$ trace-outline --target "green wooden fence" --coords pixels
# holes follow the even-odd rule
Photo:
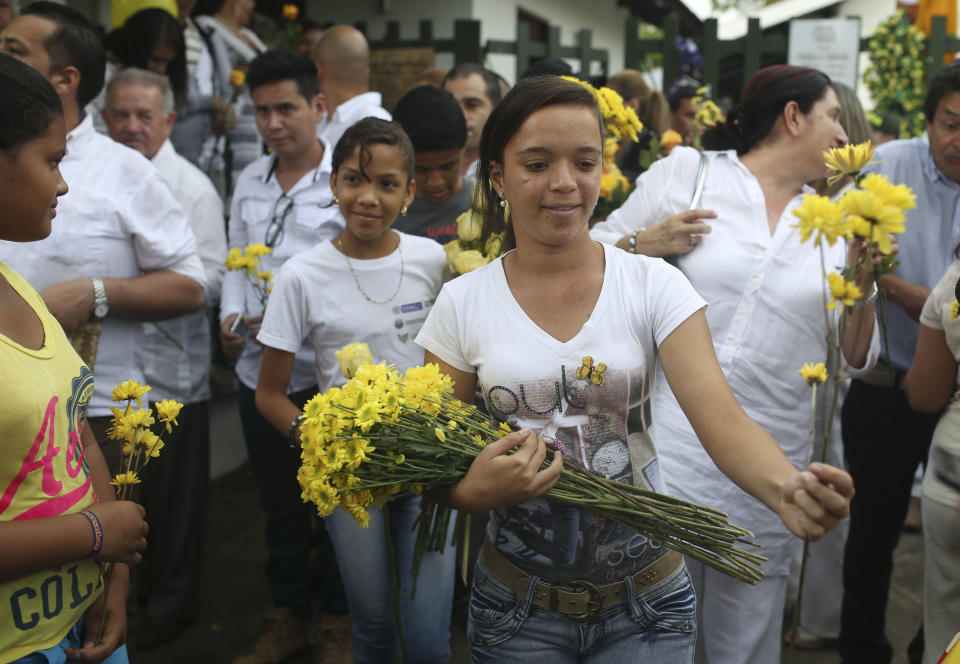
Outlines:
[[[488,40],[482,44],[480,36],[480,21],[471,19],[454,20],[454,34],[452,38],[436,39],[433,34],[432,20],[420,20],[417,37],[401,39],[399,21],[387,21],[385,34],[379,39],[370,39],[371,49],[421,47],[432,47],[436,52],[453,54],[456,65],[468,62],[483,63],[487,54],[511,54],[516,56],[516,77],[526,69],[532,59],[545,58],[565,58],[578,60],[581,72],[589,72],[597,61],[604,73],[610,73],[609,53],[607,49],[593,47],[591,29],[583,28],[578,31],[575,45],[564,46],[560,42],[560,27],[550,26],[546,43],[530,40],[526,24],[518,22],[516,40]],[[718,38],[717,19],[709,18],[703,22],[703,31],[697,42],[703,55],[703,83],[716,85],[718,81],[718,63],[722,57],[739,54],[743,56],[742,80],[745,85],[761,66],[764,56],[775,55],[786,60],[788,43],[781,35],[764,35],[758,18],[749,18],[746,35],[737,39],[723,40]],[[669,16],[663,24],[663,37],[656,39],[640,39],[639,34],[640,21],[635,18],[626,19],[624,36],[624,68],[639,68],[646,53],[661,53],[663,57],[663,87],[666,91],[674,82],[678,68],[678,54],[674,45],[680,33],[680,22],[678,16]],[[928,81],[942,68],[943,54],[960,51],[960,39],[946,34],[946,16],[933,17],[931,35],[928,39]],[[868,38],[862,38],[860,51],[866,50]],[[356,23],[356,27],[367,34],[365,23]]]
[[[379,39],[371,39],[365,23],[355,23],[356,27],[367,35],[372,49],[430,47],[440,53],[453,53],[455,65],[469,62],[483,63],[486,55],[494,53],[515,55],[517,60],[516,71],[517,78],[529,66],[531,59],[550,58],[567,58],[580,60],[580,71],[590,72],[594,62],[599,62],[603,73],[609,72],[609,53],[607,49],[593,47],[592,32],[585,28],[578,31],[575,45],[565,46],[560,43],[560,27],[550,26],[547,42],[531,41],[525,24],[519,21],[515,41],[489,40],[484,44],[480,38],[480,20],[454,20],[454,36],[448,39],[436,39],[433,35],[433,23],[429,20],[421,20],[418,25],[418,37],[401,39],[399,21],[387,21],[385,34]]]
[[[749,18],[747,33],[738,39],[719,40],[717,20],[711,17],[703,22],[703,33],[697,42],[703,56],[703,83],[716,86],[718,79],[718,64],[720,59],[729,55],[739,54],[743,56],[742,78],[744,86],[761,66],[764,55],[779,55],[785,62],[788,50],[788,41],[779,35],[764,35],[761,29],[759,18]],[[625,26],[625,68],[638,68],[645,54],[652,53],[663,53],[663,89],[668,90],[675,80],[678,67],[678,54],[674,46],[676,38],[681,35],[679,17],[669,16],[663,26],[663,37],[658,39],[640,39],[639,34],[640,21],[634,18],[628,19]],[[948,35],[946,29],[946,17],[938,16],[933,18],[928,45],[927,75],[929,80],[941,69],[944,54],[960,51],[960,39]],[[869,38],[861,38],[860,52],[867,50]]]

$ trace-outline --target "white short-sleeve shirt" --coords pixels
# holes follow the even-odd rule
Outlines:
[[[315,352],[317,380],[320,390],[345,383],[334,351],[354,342],[368,343],[374,362],[386,361],[401,370],[423,364],[423,351],[414,340],[435,301],[446,274],[446,257],[441,246],[429,239],[398,233],[400,240],[399,248],[385,257],[367,260],[349,259],[330,242],[324,242],[290,259],[279,272],[257,339],[265,345],[295,354],[305,340]]]
[[[128,279],[158,270],[171,270],[205,284],[204,270],[196,252],[195,238],[186,217],[157,170],[143,155],[95,131],[91,115],[87,114],[81,123],[67,134],[67,154],[59,166],[70,191],[59,199],[57,217],[53,220],[51,236],[34,243],[0,242],[0,259],[18,271],[39,293],[50,286],[70,280],[90,277]],[[110,415],[112,388],[128,379],[143,381],[143,360],[140,348],[143,322],[108,315],[103,322],[94,371],[95,385],[88,412],[90,416]]]
[[[506,280],[501,259],[446,284],[416,342],[454,368],[477,373],[487,409],[496,418],[541,434],[565,455],[604,477],[659,491],[663,490],[656,448],[650,430],[653,421],[651,403],[658,347],[675,328],[704,306],[704,302],[676,269],[660,261],[604,246],[606,263],[602,289],[592,314],[575,337],[562,343],[537,326],[517,303]],[[614,582],[642,568],[668,552],[639,534],[603,520],[588,511],[559,505],[542,497],[521,505],[493,511],[488,535],[500,552],[528,572],[559,583],[580,579],[599,584]]]
[[[951,354],[958,363],[957,382],[960,382],[960,319],[950,319],[952,303],[956,300],[955,287],[960,277],[960,261],[954,261],[926,299],[920,318],[920,323],[933,330],[940,330],[944,332],[946,344]],[[936,458],[933,448],[941,448],[960,457],[960,401],[955,394],[944,410],[933,437],[930,461],[923,482],[923,491],[926,496],[942,504],[952,507],[957,505],[957,492],[937,478],[931,470],[936,468]]]

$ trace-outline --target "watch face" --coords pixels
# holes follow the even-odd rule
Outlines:
[[[102,303],[96,305],[93,312],[96,318],[101,319],[105,317],[109,311],[109,307],[106,303]]]

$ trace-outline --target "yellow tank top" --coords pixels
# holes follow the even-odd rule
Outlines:
[[[34,289],[1,261],[0,273],[32,308],[43,325],[44,345],[40,350],[28,349],[0,334],[0,507],[0,521],[53,517],[79,512],[97,500],[79,436],[93,386],[93,376],[71,346],[65,334]],[[10,662],[32,652],[56,645],[102,591],[98,565],[91,559],[85,559],[0,584],[0,663]]]

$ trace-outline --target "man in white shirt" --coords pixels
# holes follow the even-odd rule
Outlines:
[[[48,78],[61,97],[67,129],[67,154],[60,168],[71,189],[60,201],[59,215],[49,238],[26,246],[0,242],[0,257],[25,277],[41,294],[50,310],[70,335],[90,321],[102,324],[102,333],[89,335],[97,342],[94,391],[88,409],[88,417],[112,472],[120,470],[120,446],[105,436],[111,413],[111,389],[126,379],[144,381],[143,360],[139,353],[144,321],[159,322],[201,309],[204,301],[204,273],[186,217],[155,168],[142,155],[94,131],[93,119],[81,111],[99,92],[103,83],[105,53],[97,29],[74,9],[43,1],[28,5],[0,36],[0,49],[34,67]]]
[[[460,105],[465,117],[468,133],[465,149],[463,175],[470,180],[474,180],[479,152],[479,144],[482,131],[488,117],[501,98],[500,79],[491,71],[475,63],[464,63],[455,66],[447,74],[441,87],[452,94]]]
[[[361,119],[370,116],[391,120],[391,115],[382,106],[381,93],[369,91],[369,47],[363,34],[353,26],[337,25],[328,29],[312,48],[311,53],[317,67],[320,90],[326,98],[326,116],[317,128],[318,135],[326,140],[333,148],[347,129]]]
[[[242,272],[228,272],[224,280],[220,319],[220,334],[226,356],[237,358],[238,402],[244,438],[266,518],[267,580],[274,606],[267,613],[264,628],[250,654],[235,660],[235,664],[279,664],[307,646],[306,621],[312,610],[311,546],[317,543],[317,568],[324,574],[318,597],[323,613],[325,654],[350,653],[347,607],[332,545],[314,510],[303,503],[297,477],[300,443],[282,435],[256,410],[255,395],[264,348],[254,340],[265,308],[253,286]],[[289,258],[337,236],[344,226],[330,188],[333,148],[315,133],[325,108],[323,95],[319,94],[316,67],[308,56],[290,51],[268,51],[251,62],[246,79],[253,101],[259,133],[271,152],[248,165],[239,176],[231,207],[228,234],[230,247],[244,248],[249,244],[266,244],[272,251],[261,258],[263,270],[275,274]],[[307,339],[295,356],[288,392],[292,401],[301,406],[318,392],[314,353]]]
[[[152,386],[151,400],[173,399],[185,404],[178,417],[179,427],[166,436],[164,452],[145,469],[141,495],[144,506],[151,512],[151,545],[140,566],[139,598],[145,631],[139,645],[149,647],[170,639],[198,616],[195,589],[200,587],[208,492],[210,443],[209,400],[210,331],[206,309],[157,324],[144,324],[141,346],[146,381]],[[173,95],[167,78],[150,71],[131,68],[120,71],[108,84],[103,119],[111,137],[150,159],[188,217],[204,268],[208,309],[216,303],[225,270],[226,240],[222,202],[207,175],[176,152],[168,138],[176,118]]]

